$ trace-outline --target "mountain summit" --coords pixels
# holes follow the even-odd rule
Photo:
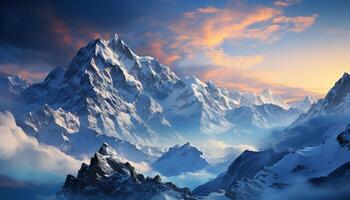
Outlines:
[[[177,145],[173,146],[154,163],[152,165],[153,168],[158,171],[163,175],[168,176],[173,176],[188,172],[193,172],[204,169],[209,166],[209,163],[203,152],[202,152],[195,147],[189,143],[187,143],[181,146]]]
[[[195,77],[178,77],[169,67],[158,62],[154,57],[136,55],[118,35],[114,35],[110,40],[95,39],[79,50],[66,70],[59,68],[52,70],[43,82],[32,85],[19,94],[26,106],[24,111],[20,112],[18,118],[19,125],[29,134],[37,137],[40,142],[57,146],[63,151],[78,157],[94,152],[97,147],[107,140],[114,149],[122,141],[130,142],[127,152],[140,152],[138,158],[143,157],[142,150],[131,145],[153,146],[159,144],[170,146],[199,136],[208,137],[219,134],[230,133],[236,128],[237,121],[231,119],[227,114],[243,105],[248,106],[255,104],[275,104],[279,107],[285,106],[281,97],[267,90],[260,95],[236,93],[218,87],[212,82],[205,83]],[[297,116],[299,112],[291,112],[284,108],[268,109],[268,115],[266,109],[257,109],[254,113],[264,125],[261,129],[266,129],[291,123]],[[280,112],[279,116],[286,116],[284,123],[278,123],[278,118],[268,117],[274,112]]]

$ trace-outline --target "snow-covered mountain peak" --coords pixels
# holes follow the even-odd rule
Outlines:
[[[178,144],[170,148],[169,147],[169,151],[183,151],[192,150],[200,152],[196,147],[191,144],[191,143],[188,142],[182,145],[180,145]]]
[[[199,150],[194,146],[189,143],[182,145],[176,145],[172,147],[165,153],[151,166],[162,174],[167,176],[171,176],[176,175],[187,172],[192,172],[203,169],[210,165],[204,153]],[[178,162],[180,159],[182,162]]]
[[[116,34],[109,40],[105,42],[107,42],[109,47],[113,50],[114,54],[115,53],[120,55],[117,56],[123,56],[121,55],[122,53],[124,57],[125,56],[130,59],[135,59],[137,56],[120,37]]]
[[[109,39],[109,43],[113,42],[117,42],[121,41],[120,36],[116,33]]]
[[[317,100],[314,98],[310,96],[306,96],[304,99],[304,101],[307,101],[311,103],[315,103]]]
[[[217,90],[215,89],[219,89],[218,88],[213,81],[207,81],[206,84],[208,88],[211,88]],[[226,90],[224,87],[223,90]]]
[[[343,76],[342,76],[341,80],[349,80],[350,78],[350,74],[348,72],[344,72]]]
[[[330,90],[325,97],[325,98],[320,100],[313,106],[310,109],[305,115],[301,115],[297,123],[300,123],[300,121],[304,121],[311,118],[316,117],[314,116],[326,115],[330,114],[335,115],[343,113],[343,114],[348,112],[350,107],[350,76],[348,73],[344,73],[344,74],[335,84]]]
[[[103,144],[100,148],[98,152],[99,153],[103,155],[118,155],[116,151],[109,145],[107,143],[103,143]]]
[[[191,144],[191,143],[188,142],[182,145],[178,145],[178,144],[174,146],[169,148],[169,152],[185,151],[189,150],[193,151],[198,152],[201,154],[204,154],[196,148],[196,147]]]
[[[289,104],[291,108],[295,108],[300,110],[304,112],[307,112],[311,107],[311,106],[317,102],[314,98],[310,96],[306,96],[304,99],[296,101],[294,101]]]
[[[105,155],[101,154],[102,152],[97,152],[91,160],[90,165],[82,164],[77,176],[68,175],[63,187],[58,193],[58,199],[72,200],[77,199],[83,200],[100,199],[130,200],[133,199],[174,199],[172,200],[182,199],[187,200],[194,199],[189,189],[185,188],[179,188],[170,182],[165,183],[161,182],[161,178],[158,174],[153,178],[149,177],[145,178],[144,174],[139,174],[131,164],[127,162],[122,162],[116,159],[108,153]],[[107,144],[103,144],[101,149],[110,151],[112,149]]]
[[[191,143],[187,142],[188,143],[185,143],[182,147],[186,148],[190,148],[192,146]]]
[[[325,100],[330,106],[334,106],[344,101],[350,102],[350,96],[349,98],[350,90],[350,76],[348,73],[344,73],[342,77],[338,80],[334,86],[328,93],[325,98]]]
[[[205,83],[195,77],[179,78],[168,66],[161,64],[154,58],[146,56],[139,56],[133,53],[128,46],[119,36],[116,35],[109,40],[95,39],[79,50],[66,71],[59,68],[53,70],[42,83],[35,84],[23,92],[21,96],[28,105],[28,111],[21,116],[25,125],[29,126],[33,135],[43,137],[38,139],[42,142],[57,140],[53,144],[57,146],[64,146],[66,152],[79,156],[86,150],[92,153],[94,147],[101,144],[102,139],[109,142],[115,148],[113,139],[125,140],[133,144],[153,145],[165,142],[165,145],[172,145],[181,141],[180,138],[188,139],[200,136],[228,133],[235,126],[234,122],[229,121],[226,115],[228,111],[238,108],[242,102],[252,102],[239,99],[234,99],[227,90],[216,86],[213,82]],[[89,138],[90,145],[78,149],[74,146],[79,144],[80,137]],[[62,120],[54,120],[61,119],[65,121],[74,121],[77,126],[67,129],[66,123],[60,123]],[[43,107],[46,103],[53,111],[51,112],[43,112]],[[42,113],[51,121],[45,120],[45,124],[39,123],[42,119]],[[259,105],[264,103],[260,98]],[[50,136],[45,130],[50,130]],[[57,136],[53,140],[52,135]],[[33,115],[28,115],[29,111]]]
[[[265,97],[271,97],[273,94],[271,90],[267,88],[264,88],[261,92],[260,94]]]
[[[183,80],[182,81],[187,85],[193,85],[197,86],[206,87],[207,85],[196,77],[194,76],[185,76]]]
[[[259,96],[264,104],[274,104],[286,109],[290,108],[283,98],[279,95],[272,92],[271,90],[267,89],[263,89]]]
[[[1,93],[5,93],[7,92],[13,95],[19,95],[24,89],[28,88],[30,84],[20,76],[18,75],[1,75],[0,73],[0,79]],[[3,87],[5,88],[2,88]]]

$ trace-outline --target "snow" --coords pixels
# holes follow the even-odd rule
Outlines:
[[[230,198],[229,198],[226,196],[225,196],[224,192],[215,192],[211,193],[207,196],[200,197],[199,199],[204,200],[230,200]]]
[[[169,176],[173,176],[188,172],[193,172],[201,170],[209,166],[209,162],[203,152],[200,151],[195,147],[189,143],[187,143],[181,146],[177,145],[173,146],[157,160],[152,164],[153,170],[159,171],[162,175]]]
[[[0,73],[0,86],[1,92],[0,90],[1,95],[7,95],[11,94],[14,95],[18,96],[21,92],[30,86],[28,82],[24,80],[21,76],[17,75],[10,75],[12,76],[2,75]],[[10,94],[6,94],[7,93],[8,93]]]
[[[291,108],[295,108],[304,111],[302,112],[307,112],[311,107],[311,106],[317,102],[313,97],[308,96],[306,97],[302,100],[291,102],[290,105]]]
[[[289,106],[282,97],[277,94],[272,93],[269,89],[264,89],[259,95],[262,101],[262,104],[274,104],[279,106],[285,109],[289,109]]]
[[[195,77],[189,77],[179,78],[169,67],[158,62],[156,58],[136,55],[118,35],[114,35],[110,40],[95,39],[79,50],[66,70],[59,68],[54,69],[43,82],[31,86],[21,92],[21,99],[26,106],[24,112],[18,114],[19,123],[28,133],[37,137],[40,142],[55,145],[65,152],[80,158],[94,152],[94,148],[100,145],[102,140],[108,140],[114,148],[121,140],[130,143],[117,151],[134,158],[139,158],[144,154],[145,160],[156,159],[151,155],[131,145],[140,145],[151,149],[156,146],[169,146],[186,141],[190,138],[209,137],[230,132],[237,125],[227,118],[227,114],[243,105],[251,105],[257,103],[245,101],[244,94],[231,92],[227,89],[218,87],[212,82],[205,83]],[[253,119],[261,124],[269,119]],[[47,106],[48,112],[44,112],[43,106]],[[264,125],[260,127],[268,128],[273,127]],[[265,103],[259,100],[258,104]],[[291,117],[295,114],[288,113]],[[272,123],[277,124],[277,119]],[[271,98],[276,96],[270,94]]]
[[[78,172],[77,177],[70,175],[68,175],[64,184],[60,191],[57,194],[58,199],[120,199],[147,199],[162,200],[167,199],[171,200],[192,199],[192,195],[188,189],[182,189],[171,183],[162,183],[161,179],[158,175],[153,178],[149,177],[145,178],[143,174],[139,174],[132,165],[121,158],[113,148],[106,143],[104,143],[91,159],[90,164],[91,165],[83,164]]]

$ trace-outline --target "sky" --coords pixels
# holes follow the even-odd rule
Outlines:
[[[171,68],[180,76],[194,75],[205,81],[214,81],[217,85],[231,89],[258,92],[265,88],[269,88],[273,91],[291,100],[310,95],[319,98],[323,96],[345,72],[350,72],[350,1],[344,0],[206,0],[106,0],[102,1],[82,0],[41,1],[29,0],[23,1],[5,0],[0,2],[0,74],[19,74],[31,82],[39,82],[55,67],[67,67],[77,51],[91,40],[97,37],[108,39],[116,33],[131,47],[136,54],[153,56]]]

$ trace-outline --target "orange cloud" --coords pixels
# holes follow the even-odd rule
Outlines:
[[[286,28],[288,31],[299,32],[303,31],[305,29],[314,24],[315,21],[318,16],[318,14],[315,14],[311,16],[305,16],[291,17],[281,16],[273,19],[273,22],[277,24],[282,23],[286,24],[290,24],[290,26]]]
[[[73,41],[72,35],[70,34],[70,30],[66,24],[65,23],[65,22],[56,18],[52,18],[51,25],[52,29],[51,27],[52,32],[56,34],[60,37],[61,37],[64,43],[68,45],[71,45]]]
[[[286,85],[274,83],[269,81],[265,78],[253,73],[250,68],[264,61],[264,55],[255,54],[249,55],[245,55],[233,54],[225,51],[224,45],[249,40],[253,40],[259,43],[271,43],[279,39],[284,34],[288,32],[300,32],[313,25],[318,15],[316,14],[308,16],[286,16],[282,8],[298,3],[298,0],[287,0],[285,1],[274,2],[276,7],[264,7],[248,8],[243,6],[233,7],[232,6],[223,8],[209,7],[200,8],[183,14],[181,18],[170,24],[169,30],[164,37],[157,35],[157,38],[167,38],[160,41],[155,39],[154,42],[150,47],[151,52],[157,57],[169,64],[175,61],[180,65],[191,66],[211,66],[213,67],[196,68],[195,72],[198,77],[206,81],[212,80],[222,87],[234,88],[246,91],[258,92],[263,88],[270,88],[284,95],[291,99],[299,98],[305,95],[312,95],[319,98],[320,94],[299,88],[290,87]]]
[[[198,77],[204,81],[215,80],[215,82],[218,86],[223,87],[230,89],[236,89],[240,91],[252,92],[259,93],[264,88],[268,88],[272,89],[275,93],[279,94],[291,100],[301,99],[307,95],[310,95],[316,98],[320,98],[323,97],[323,94],[301,88],[296,87],[292,87],[285,84],[276,83],[269,80],[264,77],[262,77],[252,71],[245,71],[247,72],[237,70],[227,67],[211,67],[203,71],[199,71],[195,72]]]
[[[165,65],[170,65],[174,62],[180,58],[180,55],[173,53],[166,52],[165,49],[166,45],[167,45],[165,41],[158,38],[154,39],[148,44],[146,48],[143,48],[139,49],[139,53],[140,52],[145,55],[145,54],[150,55],[156,58],[162,63],[167,64]],[[146,36],[147,38],[147,34],[148,34],[147,32]]]
[[[51,7],[47,7],[46,12],[42,13],[41,14],[41,15],[44,19],[48,21],[49,28],[52,33],[56,36],[62,45],[72,47],[75,49],[78,49],[85,45],[87,42],[93,38],[101,37],[104,38],[109,38],[111,34],[107,33],[101,34],[92,27],[88,25],[81,24],[80,23],[78,28],[77,26],[75,32],[72,31],[73,28],[70,27],[68,23],[55,14],[55,10]]]
[[[199,48],[202,47],[216,47],[222,44],[226,40],[238,40],[246,37],[245,33],[249,30],[249,26],[269,20],[274,16],[278,15],[281,11],[270,8],[260,8],[255,10],[250,13],[246,13],[230,9],[216,9],[215,12],[204,12],[200,10],[211,10],[214,8],[207,8],[199,9],[195,12],[189,12],[192,14],[185,13],[182,20],[171,25],[170,29],[177,34],[176,39],[176,45],[179,46],[187,43],[187,45]],[[257,34],[253,39],[259,39]]]
[[[207,14],[219,12],[220,10],[214,7],[208,7],[204,8],[201,8],[197,9],[198,12]]]
[[[244,56],[232,56],[225,54],[225,53],[222,49],[216,50],[217,49],[213,49],[208,51],[207,50],[206,54],[210,59],[212,62],[219,66],[225,66],[237,68],[241,69],[248,68],[257,64],[263,61],[264,57],[262,55]]]
[[[275,6],[280,7],[287,7],[292,5],[297,4],[301,2],[301,0],[277,0],[279,1],[275,1],[274,4]]]
[[[278,40],[284,32],[300,32],[312,25],[318,15],[290,17],[285,16],[281,9],[270,7],[262,7],[246,9],[231,7],[222,8],[208,7],[200,8],[190,12],[184,13],[181,19],[171,24],[169,28],[171,32],[170,36],[172,41],[168,48],[168,52],[176,52],[175,55],[181,55],[182,60],[199,60],[198,55],[205,56],[207,60],[211,61],[210,65],[215,65],[243,69],[253,66],[263,60],[263,55],[258,55],[243,56],[237,55],[230,55],[223,50],[222,45],[227,41],[232,42],[246,40],[256,40],[265,43],[270,43]],[[294,1],[287,1],[291,5]]]

